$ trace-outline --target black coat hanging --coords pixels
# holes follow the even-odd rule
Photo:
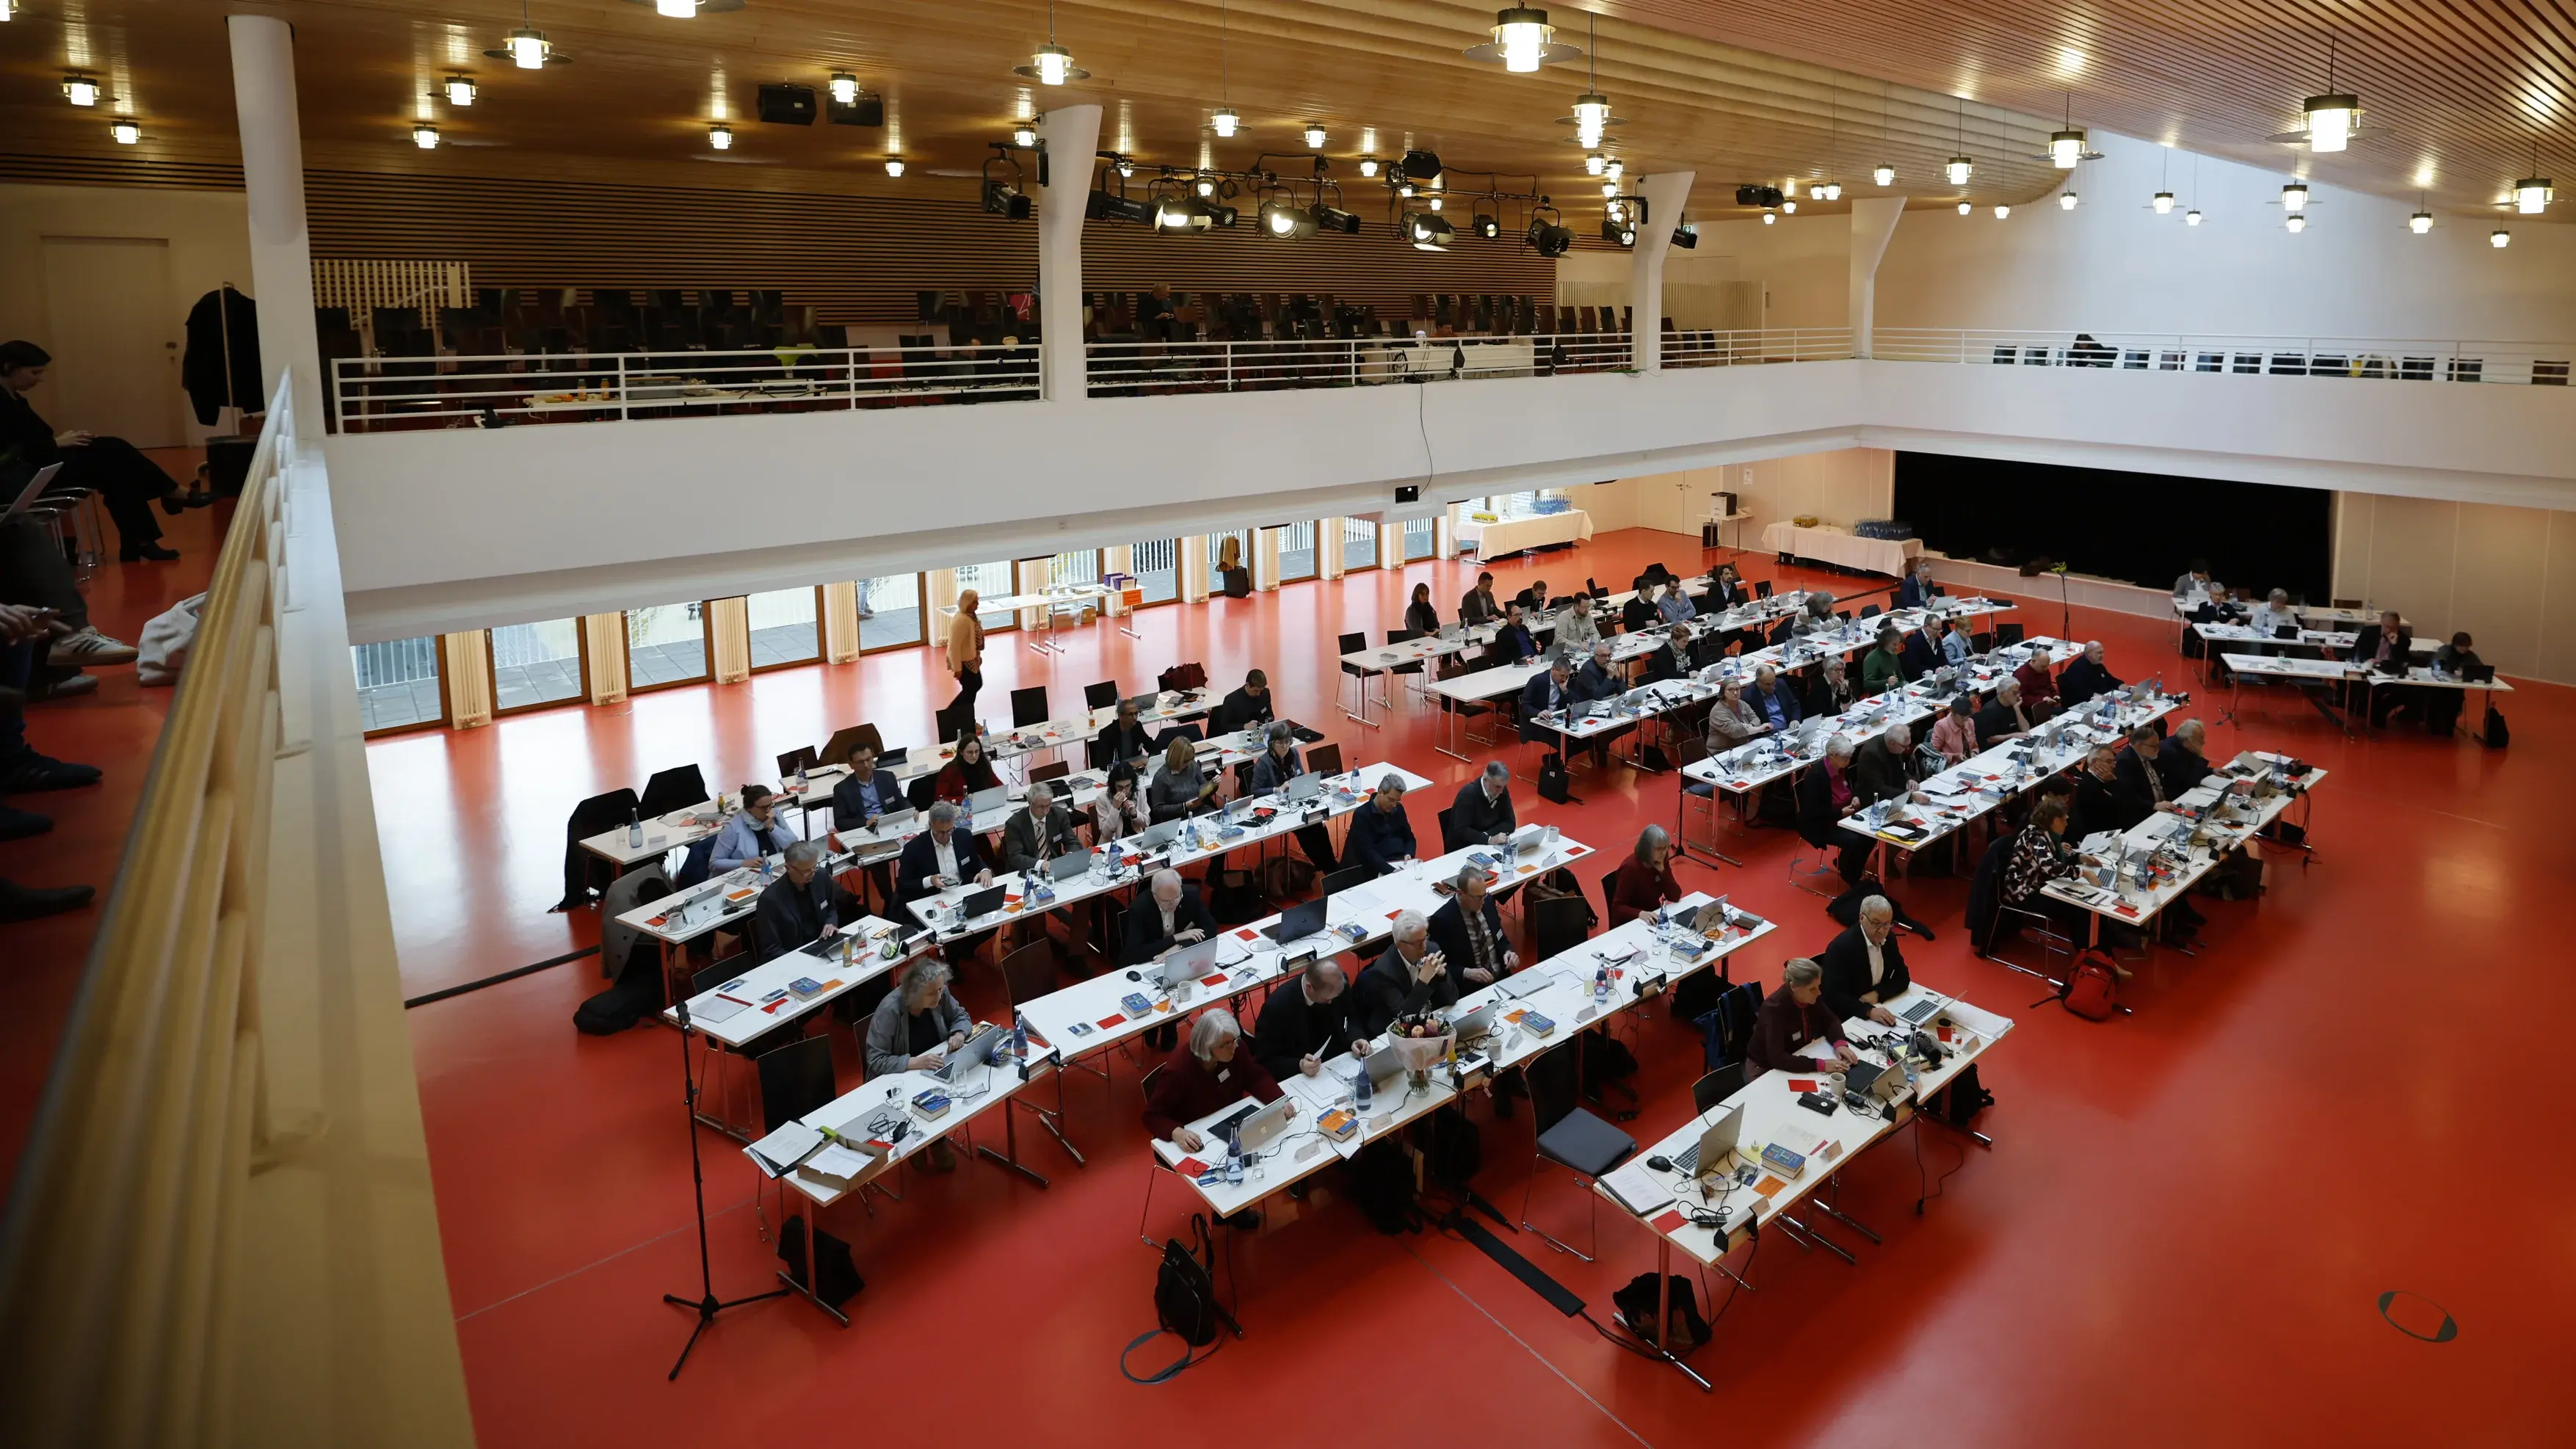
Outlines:
[[[186,325],[187,342],[182,367],[182,382],[202,426],[215,426],[221,409],[228,406],[255,412],[264,407],[255,302],[228,283],[202,297],[190,311]]]

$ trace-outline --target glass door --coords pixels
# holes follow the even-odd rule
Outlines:
[[[421,636],[351,647],[364,731],[369,734],[445,723],[446,711],[436,636]]]
[[[810,662],[821,658],[820,587],[814,586],[752,594],[747,599],[751,669],[758,670]]]
[[[497,627],[487,632],[496,713],[503,714],[583,699],[586,692],[586,646],[578,619],[559,620]]]

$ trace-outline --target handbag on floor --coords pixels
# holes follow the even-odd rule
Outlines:
[[[1682,1274],[1669,1274],[1662,1284],[1670,1293],[1665,1330],[1659,1340],[1671,1357],[1684,1357],[1706,1343],[1714,1332],[1699,1310],[1695,1284]],[[1647,1273],[1636,1276],[1611,1295],[1622,1324],[1630,1333],[1647,1342],[1659,1341],[1654,1327],[1658,1306],[1658,1283],[1656,1274]]]

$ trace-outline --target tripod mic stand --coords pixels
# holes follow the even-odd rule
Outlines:
[[[2068,569],[2062,564],[2056,567],[2054,571],[2060,580],[2061,590],[2061,631],[2060,638],[2069,638],[2071,634],[2071,609],[2069,601]]]
[[[765,1299],[785,1296],[790,1290],[783,1288],[722,1302],[713,1293],[704,1202],[702,1163],[698,1145],[696,1104],[698,1093],[690,1060],[688,1042],[692,1033],[686,1001],[677,1005],[684,1070],[684,1107],[691,1149],[693,1186],[701,1264],[702,1294],[694,1300],[666,1293],[665,1302],[696,1310],[697,1321],[667,1379],[675,1381],[699,1337],[721,1311]]]

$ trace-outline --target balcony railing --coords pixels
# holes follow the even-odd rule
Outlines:
[[[2210,374],[2566,385],[2576,343],[2255,335],[1880,328],[1873,333],[1874,353],[1879,360],[1990,365],[2077,367],[2190,372]]]
[[[968,345],[576,355],[540,354],[337,359],[332,365],[331,417],[336,431],[356,432],[827,410],[1027,399],[1039,395],[1040,365],[1037,347]]]
[[[1086,347],[1088,391],[1095,396],[1136,396],[1188,392],[1275,390],[1539,376],[1622,370],[1634,366],[1630,334],[1613,332],[1502,336],[1091,342]],[[1852,355],[1849,329],[1673,332],[1663,337],[1662,366],[1674,368],[1843,359]]]

